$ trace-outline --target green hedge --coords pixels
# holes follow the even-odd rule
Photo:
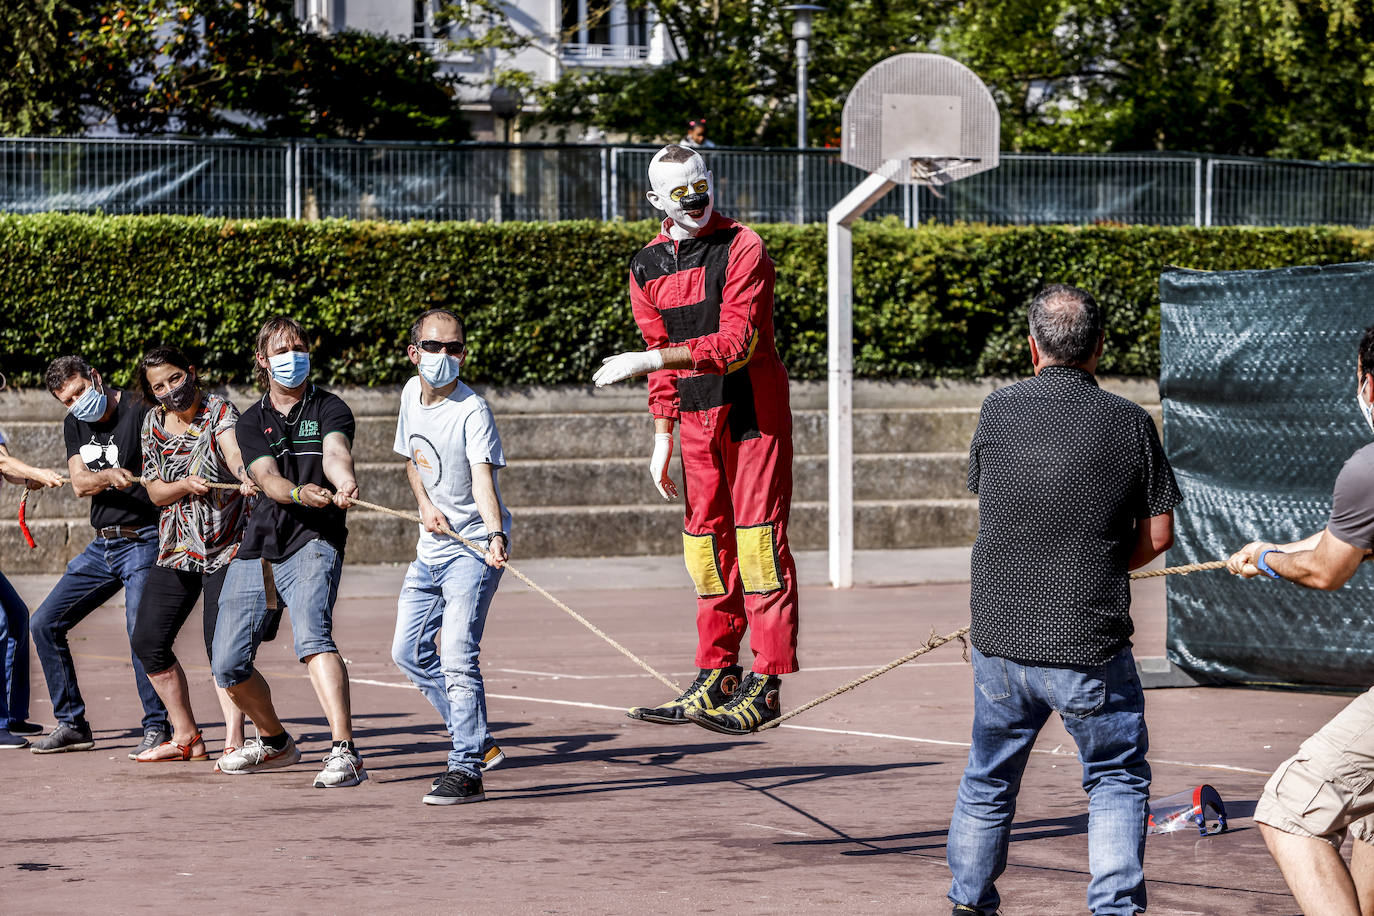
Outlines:
[[[325,381],[367,384],[401,381],[413,371],[402,352],[405,335],[416,312],[435,305],[453,308],[466,316],[472,349],[466,379],[507,385],[587,383],[603,355],[640,346],[626,295],[627,260],[655,231],[650,223],[481,224],[249,221],[172,217],[114,217],[44,214],[0,216],[0,370],[18,385],[37,385],[48,360],[79,351],[120,384],[127,384],[139,355],[155,344],[172,343],[186,348],[216,382],[242,382],[252,377],[251,348],[256,329],[271,313],[288,312],[313,329],[317,372]],[[1042,282],[1067,281],[1093,290],[1108,308],[1109,332],[1103,372],[1150,377],[1158,373],[1158,274],[1168,264],[1208,269],[1262,268],[1370,259],[1374,232],[1324,227],[1297,229],[1213,229],[1134,227],[923,227],[917,230],[881,223],[861,225],[855,233],[856,371],[870,378],[962,377],[1018,374],[1027,369],[1024,304]],[[776,317],[781,354],[795,378],[825,377],[826,272],[824,227],[757,226],[778,266]]]

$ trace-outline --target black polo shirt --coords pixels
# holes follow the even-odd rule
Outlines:
[[[276,459],[279,473],[295,485],[312,483],[334,490],[323,469],[323,441],[326,436],[337,431],[353,441],[356,425],[350,409],[338,396],[311,385],[302,400],[285,415],[275,410],[268,393],[242,413],[236,425],[236,435],[246,467],[267,456]],[[291,503],[285,505],[264,497],[258,499],[251,512],[238,557],[248,559],[261,557],[274,561],[285,559],[316,538],[325,540],[343,552],[347,538],[346,512],[333,505],[319,509]]]
[[[109,399],[119,393],[119,401],[108,419],[89,424],[68,413],[64,421],[64,437],[68,459],[77,455],[92,472],[120,466],[138,477],[142,472],[141,431],[149,406],[139,397],[127,391],[120,391],[107,385],[104,390]],[[143,485],[137,484],[127,490],[106,489],[91,497],[90,522],[95,529],[120,526],[138,528],[158,525],[159,510],[151,501]]]
[[[1137,404],[1101,390],[1090,372],[1068,367],[1045,367],[1039,375],[993,393],[984,402],[970,450],[968,488],[979,495],[979,529],[971,560],[971,639],[981,653],[1030,664],[1052,666],[1091,666],[1103,664],[1129,644],[1132,633],[1128,562],[1137,539],[1136,522],[1171,510],[1183,500],[1149,414]]]

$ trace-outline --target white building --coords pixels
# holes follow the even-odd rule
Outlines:
[[[623,0],[506,0],[510,25],[530,42],[527,48],[512,54],[485,51],[474,55],[449,51],[444,30],[435,26],[436,13],[447,0],[297,0],[299,14],[313,27],[325,33],[348,29],[415,39],[428,45],[445,70],[461,76],[465,82],[459,93],[472,120],[476,139],[507,139],[505,122],[492,113],[490,81],[497,68],[524,70],[541,83],[556,80],[569,68],[654,66],[671,58],[672,52],[665,28],[644,9],[630,10]]]

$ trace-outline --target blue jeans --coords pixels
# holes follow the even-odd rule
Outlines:
[[[0,674],[0,730],[27,720],[29,713],[30,688],[29,633],[28,609],[9,581],[0,573],[0,629],[0,660],[3,664],[3,670]]]
[[[1146,903],[1143,862],[1151,774],[1146,759],[1148,739],[1144,717],[1144,697],[1129,647],[1100,667],[1066,668],[1028,666],[972,651],[975,682],[972,746],[960,786],[947,840],[947,860],[953,876],[949,900],[993,913],[1001,902],[994,883],[1004,870],[1019,785],[1035,739],[1052,711],[1058,712],[1077,745],[1082,769],[1082,786],[1089,796],[1089,870],[1088,905],[1094,914],[1129,914],[1144,910]]]
[[[338,651],[332,637],[332,615],[342,568],[342,554],[329,542],[315,538],[288,557],[271,563],[276,589],[290,614],[296,657],[303,662],[318,654]],[[253,662],[268,620],[260,558],[236,559],[230,563],[219,598],[219,614],[215,630],[211,663],[217,684],[226,689],[250,679],[253,672]]]
[[[416,560],[409,567],[398,602],[398,615],[392,650],[393,660],[439,712],[452,738],[453,746],[447,766],[480,778],[483,751],[494,743],[488,727],[484,688],[479,662],[480,644],[490,603],[503,573],[472,553],[464,552],[445,564],[431,566]],[[436,642],[442,626],[442,638],[436,654]]]
[[[158,531],[156,525],[139,529],[140,539],[95,537],[85,550],[69,563],[61,579],[35,612],[31,620],[32,639],[46,678],[56,720],[83,729],[89,727],[68,641],[68,632],[101,605],[124,588],[127,633],[132,634],[144,583],[158,555]],[[144,712],[142,727],[169,730],[166,710],[136,656],[131,655],[135,680]]]

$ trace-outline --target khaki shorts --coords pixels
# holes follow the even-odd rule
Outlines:
[[[1254,820],[1291,834],[1322,839],[1339,848],[1348,833],[1366,843],[1374,844],[1374,688],[1356,698],[1300,747],[1297,753],[1279,766],[1266,785],[1254,815]]]

